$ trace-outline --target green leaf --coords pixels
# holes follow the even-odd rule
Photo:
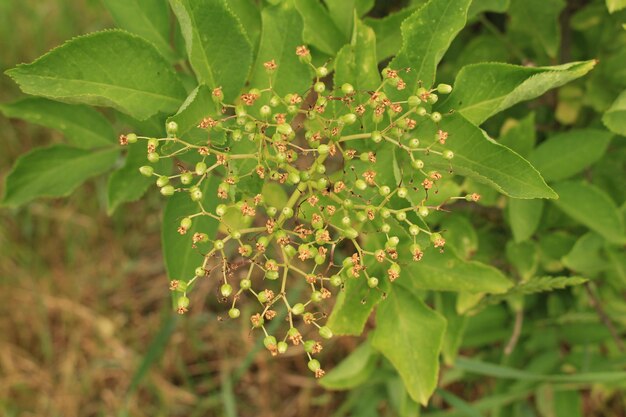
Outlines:
[[[505,124],[509,126],[500,137],[498,142],[503,145],[514,151],[524,158],[528,156],[534,147],[536,142],[535,121],[535,113],[529,113],[528,115],[519,121],[514,121],[512,126],[509,118]]]
[[[446,245],[452,246],[457,254],[463,259],[468,260],[478,251],[478,237],[471,221],[466,217],[460,214],[453,216],[447,216],[441,223],[441,229],[446,231],[445,237],[446,241]]]
[[[304,28],[302,36],[305,42],[315,47],[326,54],[335,55],[343,45],[347,42],[348,38],[335,24],[328,11],[319,0],[295,0],[295,5],[303,20],[304,24]]]
[[[255,52],[257,51],[262,29],[261,12],[258,4],[253,0],[227,0],[229,6],[233,13],[237,16],[243,27],[249,39],[254,51]],[[257,55],[254,52],[252,56]]]
[[[543,200],[530,200],[510,199],[508,206],[508,218],[513,234],[515,242],[519,243],[528,239],[535,233],[540,222],[544,204]]]
[[[529,280],[536,273],[539,262],[539,256],[538,245],[533,241],[528,240],[518,243],[511,240],[506,243],[506,257],[507,259],[517,271],[520,277],[524,281]]]
[[[456,360],[455,367],[459,370],[471,373],[505,379],[510,379],[522,381],[537,381],[561,383],[584,383],[593,384],[615,382],[623,381],[626,377],[626,372],[621,371],[609,372],[598,372],[567,374],[559,374],[547,375],[515,369],[510,367],[484,362],[469,358],[461,357]]]
[[[162,246],[164,259],[167,272],[169,278],[187,281],[193,277],[195,269],[202,265],[204,258],[199,250],[192,247],[191,237],[197,232],[206,233],[210,238],[214,238],[218,227],[218,221],[208,216],[200,216],[194,219],[192,226],[185,235],[180,235],[177,231],[180,220],[184,217],[198,212],[198,204],[192,201],[188,193],[184,192],[178,192],[169,197],[164,210],[162,226]],[[206,211],[213,212],[218,203],[218,199],[214,197],[220,180],[217,176],[212,176],[203,182],[201,188],[205,199],[203,203]]]
[[[206,140],[206,131],[202,130],[197,127],[204,117],[211,116],[216,118],[218,111],[216,106],[212,98],[212,89],[205,85],[200,85],[191,92],[176,114],[168,118],[168,122],[173,121],[178,124],[178,134],[181,138],[194,133],[201,136]]]
[[[552,136],[538,146],[529,156],[529,160],[537,170],[539,170],[546,181],[557,181],[569,178],[580,172],[600,159],[604,154],[613,135],[607,131],[591,129],[577,129]]]
[[[559,16],[566,4],[564,0],[511,0],[511,4],[509,8],[509,14],[510,18],[509,31],[516,32],[534,42],[551,57],[556,57],[560,43],[560,29]]]
[[[355,13],[358,18],[368,13],[374,6],[376,0],[325,0],[325,3],[333,20],[338,28],[343,31],[345,36],[348,38],[352,35],[352,26]]]
[[[351,83],[357,91],[363,91],[375,90],[380,84],[380,75],[378,70],[376,54],[376,41],[374,31],[358,20],[356,28],[356,33],[352,43],[343,47],[339,52],[335,60],[335,69],[334,84],[340,86],[345,83]]]
[[[539,387],[536,391],[535,395],[536,403],[542,417],[582,417],[581,411],[582,407],[580,393],[574,390],[568,391],[555,390],[553,385],[546,384]]]
[[[626,0],[606,0],[606,4],[607,8],[611,14],[615,12],[623,9],[626,8]]]
[[[263,28],[258,55],[251,74],[250,83],[258,88],[264,88],[269,86],[269,77],[262,63],[274,59],[278,67],[272,76],[272,85],[276,92],[281,96],[291,92],[304,93],[311,85],[312,74],[310,67],[300,62],[295,52],[297,46],[302,45],[302,37],[303,23],[299,14],[289,2],[284,2],[277,6],[263,8],[262,14]]]
[[[439,356],[442,346],[446,323],[445,319],[440,315],[426,306],[420,298],[407,291],[403,291],[396,288],[378,308],[376,318],[377,325],[372,340],[373,346],[383,354],[394,366],[400,375],[411,398],[425,406],[436,387],[439,368]]]
[[[82,148],[92,148],[110,145],[115,143],[115,134],[110,123],[102,114],[87,106],[66,104],[52,101],[42,98],[31,97],[7,104],[0,104],[0,110],[6,117],[23,119],[23,120],[59,131],[67,138],[72,145]]]
[[[172,62],[176,57],[170,45],[170,16],[168,4],[165,0],[102,0],[105,6],[111,14],[117,26],[132,33],[136,34],[153,43],[162,55]]]
[[[564,212],[575,220],[604,236],[608,240],[615,243],[622,244],[626,241],[624,233],[624,223],[619,211],[612,199],[603,191],[593,185],[584,182],[572,181],[567,181],[554,184],[554,190],[559,194],[559,199],[552,202]]]
[[[476,261],[465,261],[458,257],[452,248],[446,248],[442,254],[432,246],[424,250],[424,255],[421,261],[409,261],[402,266],[402,274],[398,281],[399,285],[416,290],[450,291],[459,292],[463,291],[473,293],[502,293],[507,291],[512,285],[511,281],[496,268]],[[397,252],[409,254],[409,242],[402,242]]]
[[[486,11],[498,13],[502,13],[506,12],[510,5],[510,0],[483,0],[479,1],[473,1],[468,12],[468,17],[470,18],[475,16]]]
[[[605,126],[614,133],[624,136],[626,136],[626,90],[624,90],[617,98],[610,107],[604,114],[602,120]],[[624,6],[626,8],[626,1]]]
[[[383,297],[383,293],[389,288],[388,280],[381,279],[379,285],[381,291],[373,291],[367,284],[367,279],[347,279],[342,290],[337,296],[336,301],[331,314],[328,319],[327,324],[335,334],[342,335],[360,335],[363,331],[367,320],[375,307]]]
[[[447,325],[443,343],[442,352],[444,360],[447,365],[452,365],[457,357],[467,323],[467,317],[463,315],[459,315],[456,309],[456,302],[458,295],[451,293],[436,293],[437,309],[446,319]]]
[[[213,88],[222,86],[225,102],[231,102],[238,96],[246,81],[252,62],[252,47],[239,20],[230,9],[224,0],[169,0],[172,8],[178,19],[185,42],[190,63],[199,81]]]
[[[406,84],[407,91],[413,91],[417,88],[419,80],[427,88],[433,85],[437,66],[452,41],[460,30],[465,26],[467,13],[471,0],[431,0],[405,20],[401,25],[402,39],[402,48],[389,65],[393,69],[411,68],[410,72],[401,74]],[[393,95],[398,95],[397,90]]]
[[[441,113],[451,110],[458,112],[475,124],[479,125],[492,116],[520,102],[532,99],[540,96],[550,89],[563,85],[588,73],[595,66],[596,61],[588,61],[574,62],[557,66],[545,67],[533,67],[519,66],[502,63],[482,63],[469,65],[462,68],[455,79],[453,92],[438,109]]]
[[[36,149],[20,157],[6,179],[5,192],[2,201],[2,205],[13,206],[18,206],[40,197],[59,197],[68,195],[81,184],[87,180],[108,170],[116,162],[119,151],[116,147],[111,147],[93,151],[71,147],[64,145],[56,145],[49,147]]]
[[[588,280],[582,277],[568,276],[543,276],[541,277],[535,277],[511,289],[508,295],[526,295],[536,293],[552,291],[559,289],[563,289],[567,287],[579,285],[584,283]]]
[[[374,91],[380,84],[380,75],[378,69],[376,54],[376,42],[375,35],[372,29],[363,24],[361,21],[357,21],[353,38],[351,44],[346,45],[336,54],[335,63],[334,86],[340,86],[346,83],[352,84],[357,91]],[[331,104],[335,114],[342,114],[348,111],[344,103],[337,101]],[[363,120],[362,123],[365,129],[371,130],[375,129],[374,123],[369,118]],[[351,131],[349,127],[345,132],[356,133],[358,131]]]
[[[90,34],[75,38],[56,48],[29,64],[22,64],[6,72],[25,93],[70,103],[80,103],[95,106],[112,107],[142,121],[159,112],[172,112],[176,110],[185,96],[184,89],[177,75],[152,44],[138,36],[119,30],[108,30]]]
[[[402,22],[410,16],[416,9],[412,7],[407,7],[383,17],[385,18],[377,19],[368,17],[364,19],[364,23],[373,29],[376,35],[376,43],[377,59],[379,62],[397,54],[401,47],[401,43],[397,40],[401,39],[401,28]]]
[[[320,381],[320,385],[327,389],[340,390],[351,389],[358,386],[367,381],[376,367],[378,355],[371,345],[370,341],[366,340],[361,345],[329,372]]]
[[[455,173],[469,177],[486,184],[511,197],[524,199],[535,198],[557,198],[556,194],[545,182],[537,170],[527,161],[511,150],[488,137],[485,132],[456,112],[455,114],[444,117],[440,124],[441,128],[450,134],[445,147],[453,151],[455,156],[451,163],[452,168]],[[428,161],[430,167],[448,170],[451,162],[433,154]],[[434,138],[436,129],[433,124],[422,123],[419,127],[420,138]],[[433,148],[441,151],[442,146],[437,143]]]
[[[109,178],[107,189],[107,210],[110,216],[122,203],[135,201],[141,198],[151,185],[155,183],[157,177],[146,177],[140,174],[139,167],[146,165],[152,165],[157,173],[168,173],[171,166],[171,159],[162,159],[155,164],[148,163],[146,156],[146,151],[145,147],[138,144],[129,146],[128,152],[123,166],[112,173]]]
[[[603,250],[605,245],[605,241],[602,236],[592,232],[589,232],[580,237],[576,242],[574,246],[569,253],[564,256],[561,260],[566,267],[578,273],[590,276],[602,271],[608,267],[608,263],[606,258],[603,254]]]

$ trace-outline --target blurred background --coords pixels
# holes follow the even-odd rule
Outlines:
[[[106,178],[101,177],[87,183],[66,199],[40,200],[17,210],[0,209],[0,407],[0,416],[208,416],[329,415],[335,397],[316,387],[300,355],[272,361],[255,336],[250,338],[245,321],[219,321],[217,312],[227,311],[220,307],[211,311],[198,309],[180,319],[171,315],[168,285],[160,250],[160,209],[162,202],[157,193],[149,193],[142,201],[124,206],[111,217],[106,214]],[[113,26],[111,18],[98,0],[41,1],[37,0],[1,0],[0,5],[0,68],[2,72],[22,62],[29,62],[71,37]],[[62,135],[45,128],[0,116],[2,147],[0,154],[0,178],[4,178],[18,156],[37,146],[62,142]],[[21,96],[18,87],[4,74],[0,78],[0,102],[10,102]],[[340,356],[357,340],[336,341],[333,354]],[[215,288],[208,286],[193,292],[198,299],[208,298]]]
[[[149,192],[140,202],[127,204],[109,217],[106,212],[106,177],[98,177],[81,187],[68,198],[36,201],[20,209],[0,209],[0,412],[0,416],[191,416],[356,416],[395,415],[394,408],[372,397],[368,404],[367,389],[350,393],[325,391],[312,379],[300,352],[293,351],[277,360],[270,357],[258,337],[250,335],[246,321],[221,321],[227,307],[217,305],[216,287],[207,280],[193,291],[193,311],[181,318],[171,313],[168,285],[160,250],[160,221],[162,201],[157,192]],[[71,37],[115,26],[99,0],[0,0],[0,68],[2,72],[22,62],[29,62]],[[64,141],[60,133],[18,120],[10,120],[0,115],[0,179],[5,177],[18,156],[36,147]],[[471,319],[462,351],[470,357],[479,350],[494,349],[492,357],[499,355],[511,332],[515,319],[505,307],[493,306],[490,315]],[[626,399],[620,390],[599,386],[581,388],[583,416],[625,416]],[[599,324],[595,312],[585,328],[553,321],[538,324],[577,347],[611,339],[611,334]],[[449,368],[447,390],[469,401],[483,398],[493,391],[507,394],[498,381],[481,377],[467,378]],[[358,338],[333,338],[321,356],[326,368],[330,369],[361,342]],[[537,340],[521,354],[534,358],[535,372],[555,372],[557,352],[535,353],[543,348]],[[489,44],[483,48],[487,59],[474,52],[463,55],[463,42],[453,45],[453,53],[469,62],[491,59],[499,52],[506,61],[510,52],[500,44],[501,51]],[[15,84],[5,75],[0,75],[0,102],[10,102],[22,96]],[[433,409],[446,409],[450,404],[463,411],[463,404],[440,392],[433,398]],[[394,376],[386,386],[389,402],[401,397],[399,379]],[[410,2],[406,1],[377,1],[376,16]],[[522,381],[516,382],[522,393],[502,399],[506,405],[531,395]],[[545,111],[551,119],[557,95],[546,95]],[[519,416],[536,416],[522,407]],[[570,298],[563,298],[563,305],[574,305]],[[443,72],[453,75],[444,61]],[[537,305],[548,304],[546,295]],[[542,318],[543,309],[537,308],[536,314]]]

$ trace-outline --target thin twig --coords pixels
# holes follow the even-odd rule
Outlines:
[[[504,350],[504,355],[508,356],[512,353],[518,342],[520,337],[522,328],[524,315],[523,314],[523,309],[518,309],[520,310],[516,311],[515,320],[512,334]]]

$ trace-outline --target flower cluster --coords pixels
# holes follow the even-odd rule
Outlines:
[[[122,145],[146,140],[148,162],[155,163],[163,158],[178,158],[180,172],[174,175],[156,172],[151,164],[141,167],[141,174],[155,178],[162,195],[185,193],[196,205],[196,210],[181,219],[177,227],[204,256],[204,262],[196,268],[194,276],[180,277],[170,282],[170,290],[177,292],[177,310],[181,315],[189,309],[188,293],[199,280],[216,277],[222,298],[230,300],[228,314],[233,320],[240,317],[239,303],[245,298],[252,298],[259,308],[248,319],[251,327],[263,332],[265,346],[273,356],[286,352],[290,345],[303,345],[312,372],[318,377],[325,375],[319,362],[312,357],[323,349],[320,340],[333,337],[331,329],[325,325],[324,302],[341,290],[347,280],[361,280],[373,291],[381,291],[382,281],[393,282],[402,276],[400,257],[406,254],[409,262],[419,262],[425,254],[416,236],[428,236],[427,242],[442,251],[446,242],[441,233],[430,231],[422,219],[441,207],[429,205],[429,193],[435,192],[443,173],[426,169],[426,156],[435,155],[444,160],[453,160],[453,152],[440,147],[453,139],[441,128],[424,146],[413,132],[420,123],[427,122],[437,126],[444,115],[429,110],[438,97],[451,91],[450,85],[440,84],[434,89],[421,88],[407,93],[404,100],[390,100],[384,90],[406,91],[406,84],[401,75],[405,72],[388,68],[382,71],[382,81],[375,91],[359,91],[347,83],[330,89],[326,81],[329,71],[326,66],[314,67],[308,47],[301,46],[295,51],[301,61],[315,72],[315,81],[309,90],[280,96],[270,85],[278,65],[272,60],[264,64],[270,80],[268,89],[252,89],[241,95],[235,104],[225,103],[221,88],[212,90],[212,97],[220,111],[216,114],[207,114],[197,125],[203,132],[203,140],[195,142],[179,136],[178,125],[171,120],[167,125],[167,136],[162,138],[141,137],[131,133],[119,137]],[[411,185],[404,186],[395,179],[388,160],[380,161],[383,150],[402,153],[411,167]],[[226,225],[226,232],[215,237],[193,226],[203,216]],[[265,323],[284,315],[289,326],[281,335],[268,334]],[[269,193],[273,182],[288,194],[280,203]],[[452,197],[476,201],[479,195]],[[320,338],[304,339],[315,329]],[[216,190],[206,185],[219,178]],[[198,160],[194,163],[183,157],[191,154]],[[413,239],[408,248],[400,244],[408,239]],[[403,240],[397,235],[398,227],[405,234]],[[392,200],[404,202],[391,205]]]

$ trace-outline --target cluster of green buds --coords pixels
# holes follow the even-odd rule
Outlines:
[[[301,46],[295,51],[303,64],[312,67],[316,78],[309,90],[280,96],[271,86],[277,65],[273,60],[264,64],[270,80],[268,88],[248,90],[233,104],[225,103],[221,88],[212,90],[212,98],[219,111],[207,115],[198,124],[203,138],[193,141],[179,135],[177,122],[168,122],[166,138],[153,138],[127,134],[119,137],[122,144],[146,141],[148,162],[155,163],[164,158],[177,158],[179,173],[156,173],[152,164],[140,167],[141,174],[154,178],[163,196],[184,193],[196,206],[175,226],[204,257],[204,262],[196,268],[194,276],[178,277],[170,282],[170,289],[177,293],[177,310],[181,315],[189,309],[188,293],[199,280],[216,279],[222,299],[229,302],[228,316],[233,319],[241,318],[240,303],[247,299],[259,307],[248,319],[252,328],[263,333],[265,347],[274,355],[285,353],[291,345],[303,345],[311,371],[319,378],[325,374],[315,356],[322,350],[322,341],[333,336],[331,329],[325,325],[327,301],[342,290],[347,280],[364,280],[372,292],[402,277],[400,243],[412,238],[412,243],[404,246],[409,263],[422,260],[424,242],[442,250],[446,242],[441,233],[431,231],[423,220],[432,211],[442,207],[429,205],[429,193],[435,192],[443,174],[426,168],[428,158],[436,154],[440,159],[453,160],[453,152],[434,144],[445,145],[449,134],[440,128],[424,145],[412,132],[421,123],[439,124],[445,115],[429,110],[440,94],[450,94],[452,87],[443,83],[430,90],[422,87],[407,93],[403,101],[391,101],[384,89],[406,90],[401,71],[388,68],[382,71],[382,81],[375,91],[359,91],[347,83],[332,88],[327,81],[330,70],[325,66],[315,67],[307,46]],[[401,151],[411,166],[412,184],[401,185],[388,173],[393,170],[380,154]],[[199,219],[207,217],[223,225],[222,232],[215,236],[193,227]],[[287,318],[282,334],[269,334],[265,324],[278,316]],[[478,201],[477,193],[452,198]],[[282,191],[284,198],[277,198],[277,189]]]

